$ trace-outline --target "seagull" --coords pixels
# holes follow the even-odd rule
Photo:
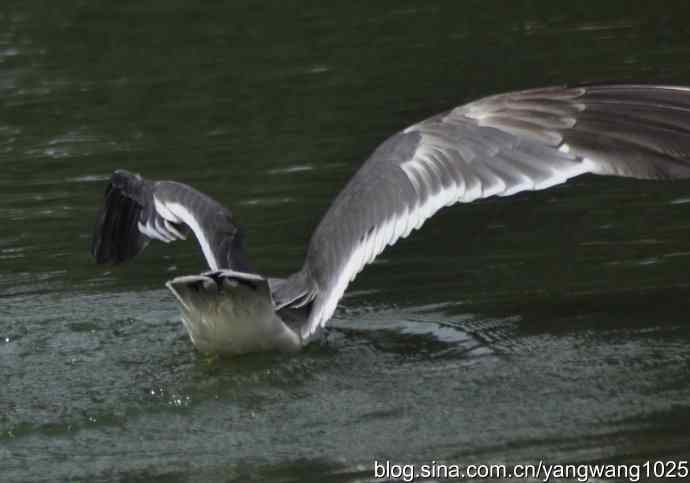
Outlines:
[[[398,132],[378,146],[333,201],[312,234],[301,269],[284,278],[266,276],[254,269],[246,254],[244,230],[234,220],[231,211],[212,198],[187,185],[173,181],[152,181],[124,170],[116,170],[109,181],[90,250],[98,263],[123,263],[140,253],[152,239],[167,243],[186,238],[190,231],[197,239],[209,270],[199,274],[177,277],[165,283],[181,307],[183,324],[194,346],[201,352],[232,355],[260,351],[297,351],[311,340],[316,332],[330,320],[350,282],[387,247],[406,237],[444,207],[494,196],[508,196],[527,190],[543,190],[585,173],[647,179],[670,180],[690,177],[690,87],[629,84],[596,84],[539,88],[492,95],[443,112]]]

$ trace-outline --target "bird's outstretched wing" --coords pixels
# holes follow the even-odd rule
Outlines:
[[[106,190],[104,205],[99,215],[90,251],[99,263],[121,263],[139,254],[153,238],[167,243],[186,238],[186,234],[190,229],[197,239],[208,265],[211,270],[226,269],[247,270],[244,254],[242,232],[234,222],[230,211],[206,195],[184,184],[170,181],[151,181],[124,170],[114,171]]]
[[[393,136],[379,146],[336,198],[312,235],[303,268],[287,280],[277,295],[279,304],[287,307],[312,306],[301,336],[307,337],[329,320],[350,281],[387,246],[417,229],[442,207],[496,195],[507,196],[526,190],[539,190],[563,183],[575,176],[586,173],[649,179],[685,178],[690,176],[690,88],[648,85],[593,85],[574,87],[553,87],[501,94],[478,100],[418,123]]]

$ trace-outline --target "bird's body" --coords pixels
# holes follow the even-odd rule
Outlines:
[[[228,209],[187,185],[170,181],[152,182],[125,171],[115,171],[108,187],[105,204],[97,225],[92,250],[98,262],[119,263],[137,255],[152,238],[167,242],[183,238],[189,230],[196,236],[212,273],[177,278],[167,283],[182,307],[185,326],[195,346],[205,352],[238,353],[266,350],[296,350],[331,318],[342,295],[353,278],[385,248],[410,234],[444,206],[494,196],[507,196],[526,190],[542,190],[586,173],[649,179],[690,178],[690,88],[648,85],[595,85],[591,86],[543,88],[490,96],[432,117],[399,132],[381,144],[337,196],[312,235],[302,268],[286,278],[264,278],[252,270],[243,249],[244,236]]]
[[[181,307],[183,323],[193,343],[200,351],[208,353],[231,354],[272,350],[288,352],[298,350],[302,344],[299,334],[284,322],[275,310],[268,280],[255,274],[223,270],[199,275],[178,277],[165,284],[176,297]]]

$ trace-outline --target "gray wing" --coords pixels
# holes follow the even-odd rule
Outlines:
[[[198,241],[209,267],[213,270],[223,269],[248,270],[244,254],[242,232],[234,222],[230,211],[206,195],[184,184],[170,181],[151,181],[124,170],[114,171],[106,191],[104,204],[98,218],[91,246],[91,252],[99,263],[121,263],[139,254],[153,238],[166,243],[185,238],[190,229]]]
[[[395,135],[378,147],[334,201],[312,236],[303,268],[289,279],[277,295],[279,306],[311,306],[307,322],[302,329],[302,336],[307,337],[329,320],[350,281],[387,246],[417,229],[442,207],[496,195],[507,196],[525,190],[539,190],[562,183],[575,176],[586,173],[653,179],[685,178],[690,176],[690,88],[644,85],[593,85],[570,88],[556,87],[502,94],[482,99],[425,120]]]

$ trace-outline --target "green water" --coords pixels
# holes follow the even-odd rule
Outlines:
[[[690,452],[690,286],[690,182],[658,183],[587,177],[551,190],[450,208],[429,221],[423,230],[387,251],[354,282],[325,334],[297,355],[253,355],[222,361],[198,355],[183,331],[174,299],[162,286],[167,278],[202,271],[204,263],[194,242],[152,246],[133,263],[117,268],[96,266],[86,250],[107,178],[116,167],[189,183],[230,206],[247,229],[250,257],[263,272],[280,275],[300,267],[308,237],[332,197],[374,147],[393,132],[441,110],[493,92],[566,82],[631,79],[690,85],[689,7],[630,2],[467,1],[415,2],[213,1],[198,7],[178,0],[139,2],[4,0],[0,14],[0,481],[368,481],[374,459],[424,463],[627,462],[686,458]]]

